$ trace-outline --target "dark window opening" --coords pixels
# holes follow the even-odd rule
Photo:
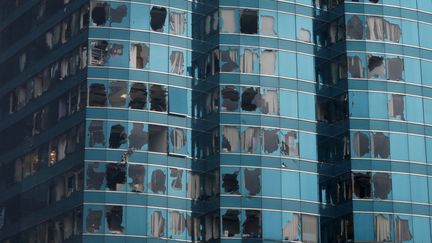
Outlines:
[[[375,158],[389,158],[390,154],[390,141],[389,137],[380,132],[379,132],[372,134],[372,142],[371,140],[372,146],[372,150]]]
[[[86,188],[90,190],[100,190],[102,186],[104,179],[105,173],[103,172],[99,172],[97,171],[99,164],[97,163],[88,163],[87,173],[87,177],[86,184],[87,184]]]
[[[108,97],[109,102],[112,107],[123,107],[126,105],[127,89],[127,82],[119,81],[114,81],[109,83],[109,92],[110,90]]]
[[[241,98],[241,108],[245,111],[255,111],[260,104],[260,100],[261,100],[259,88],[256,88],[250,87],[245,89],[244,88]]]
[[[164,27],[167,15],[167,10],[165,9],[167,8],[154,6],[151,10],[150,13],[151,20],[150,21],[150,25],[153,31],[163,32],[164,31]]]
[[[258,32],[258,12],[259,11],[246,9],[241,11],[240,22],[240,29],[241,33],[248,34],[257,34]]]
[[[223,88],[221,92],[223,101],[222,102],[222,107],[227,111],[235,111],[238,109],[238,105],[240,97],[239,93],[234,86],[232,86],[228,85]]]
[[[110,21],[116,23],[120,23],[124,20],[122,19],[127,16],[127,6],[125,5],[121,5],[116,8],[110,8]]]
[[[122,233],[124,229],[124,226],[122,225],[123,221],[123,206],[106,206],[106,217],[108,229],[113,233],[118,234]]]
[[[348,22],[347,27],[347,37],[351,39],[356,39],[360,40],[363,39],[363,23],[361,19],[356,15],[353,15]]]
[[[397,57],[395,58],[388,58],[386,59],[388,78],[390,80],[394,80],[398,81],[403,80],[403,78],[404,62],[402,58]]]
[[[362,199],[366,199],[371,198],[371,193],[372,195],[371,188],[372,187],[371,180],[371,173],[369,172],[367,173],[355,173],[353,174],[354,186],[354,193],[356,197]]]
[[[91,63],[92,65],[101,66],[105,65],[109,58],[109,45],[107,41],[103,40],[99,40],[97,41],[92,41],[91,46]]]
[[[127,140],[127,135],[125,129],[122,125],[119,124],[111,126],[111,130],[109,140],[109,147],[112,148],[120,148],[120,147],[122,144],[126,144]]]
[[[280,141],[279,136],[279,130],[273,129],[264,129],[263,132],[263,148],[265,153],[270,154],[277,151],[279,148]]]
[[[150,185],[149,186],[152,192],[155,193],[160,193],[165,194],[166,188],[166,176],[164,172],[162,170],[158,169],[152,172]]]
[[[163,153],[167,153],[167,127],[155,125],[149,125],[149,138],[148,143],[149,141],[148,150],[150,151]]]
[[[402,95],[392,94],[388,105],[389,115],[390,117],[402,120],[405,120],[404,111],[405,107],[404,102],[404,97],[406,97]]]
[[[385,76],[384,58],[383,57],[375,56],[370,56],[368,60],[368,69],[369,73],[368,77],[371,78],[384,78]]]
[[[223,234],[227,237],[232,237],[240,233],[240,218],[239,220],[240,211],[238,210],[228,209],[224,215],[222,217]]]
[[[262,219],[261,215],[261,211],[255,210],[245,210],[246,218],[243,224],[243,238],[261,238],[261,226],[262,224],[261,219]]]
[[[348,69],[350,73],[352,78],[363,78],[364,76],[364,68],[362,62],[362,60],[357,56],[351,56],[353,57],[348,57]]]
[[[354,135],[354,150],[356,154],[356,155],[361,157],[366,155],[366,154],[370,153],[369,137],[365,134],[361,132],[356,132]]]
[[[105,85],[103,84],[102,84],[95,83],[90,85],[89,92],[90,96],[89,97],[89,104],[90,106],[105,107],[107,104],[107,97]]]
[[[239,50],[234,48],[231,48],[227,50],[220,51],[220,55],[221,67],[222,72],[232,72],[238,69],[239,67]]]
[[[233,174],[224,174],[222,180],[223,181],[222,186],[224,188],[224,192],[234,194],[239,194],[239,182],[237,176],[238,178],[238,172],[234,172]]]
[[[107,3],[96,3],[96,4],[92,11],[92,22],[98,26],[105,25],[107,21],[108,17],[109,5],[108,7]]]
[[[244,178],[245,186],[249,193],[249,195],[256,195],[260,193],[261,191],[261,169],[257,169],[259,168],[251,170],[247,169],[244,170]]]
[[[147,85],[142,83],[133,83],[130,90],[130,98],[129,107],[133,109],[146,109],[147,99]]]
[[[151,109],[151,110],[156,111],[164,112],[167,111],[167,94],[166,87],[161,85],[151,85],[150,89]]]
[[[114,191],[119,191],[122,189],[126,182],[126,164],[113,164],[111,163],[106,165],[106,185],[109,190]]]
[[[137,192],[139,193],[144,192],[144,188],[145,172],[145,167],[141,165],[136,165],[130,164],[128,170],[128,175],[131,180],[132,180],[129,184],[130,187],[132,192]]]
[[[140,123],[133,123],[133,126],[131,130],[131,134],[129,136],[129,147],[133,149],[140,150],[142,149],[144,145],[148,144],[148,134],[144,129],[144,124]]]
[[[374,193],[374,197],[376,198],[383,199],[388,199],[390,192],[391,194],[392,188],[392,180],[390,176],[390,174],[384,173],[375,173],[373,176]]]
[[[102,210],[95,210],[89,209],[88,212],[86,220],[87,230],[87,232],[92,233],[96,233],[100,231],[101,222],[103,214]]]
[[[89,146],[92,147],[93,147],[98,144],[105,146],[105,139],[103,125],[103,121],[92,121],[90,122],[89,131],[89,137],[90,135],[89,142]]]

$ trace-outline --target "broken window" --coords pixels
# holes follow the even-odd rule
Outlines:
[[[253,153],[258,153],[260,152],[261,140],[261,129],[259,128],[249,127],[244,130],[241,135],[241,142],[242,152]]]
[[[385,72],[384,61],[384,57],[378,56],[369,56],[368,59],[368,77],[371,78],[385,78]]]
[[[374,218],[375,234],[375,238],[377,242],[384,242],[391,241],[390,221],[389,217],[381,214],[377,215],[376,214]]]
[[[230,85],[226,85],[221,91],[222,99],[222,110],[225,111],[238,111],[239,100],[240,98],[239,91],[238,93],[237,87]]]
[[[164,28],[166,20],[167,14],[167,9],[164,7],[153,6],[151,10],[150,11],[150,18],[151,16],[150,25],[152,30],[155,31],[160,32],[164,32]]]
[[[403,216],[396,216],[395,221],[395,242],[402,242],[406,241],[408,242],[412,240],[413,239],[413,235],[411,232],[410,226],[411,224],[409,220],[410,219],[402,219]]]
[[[375,158],[383,158],[381,159],[389,158],[390,154],[390,140],[388,136],[381,132],[377,132],[372,134],[371,144],[372,150],[372,152]]]
[[[363,78],[364,76],[364,67],[362,61],[362,59],[358,56],[349,56],[348,59],[348,69],[350,74],[352,78]]]
[[[104,122],[102,121],[98,121],[94,120],[92,121],[91,121],[88,129],[89,135],[89,145],[90,147],[94,147],[97,145],[105,146],[106,145],[105,141],[104,128]]]
[[[260,93],[259,88],[249,87],[243,87],[243,89],[241,99],[241,107],[243,111],[256,111],[257,107],[260,106],[261,102],[261,97]]]
[[[172,168],[170,168],[170,175],[171,181],[170,185],[172,190],[177,191],[182,191],[183,189],[183,177],[184,171],[180,169]]]
[[[355,15],[348,20],[347,27],[347,37],[351,39],[355,39],[359,40],[363,39],[364,34],[363,33],[363,22],[361,18],[359,16]]]
[[[185,70],[185,53],[182,51],[171,51],[170,58],[170,72],[175,74],[182,75],[184,74]]]
[[[390,194],[392,190],[392,180],[390,174],[386,173],[374,173],[373,177],[372,178],[373,182],[374,198],[385,199],[389,199]]]
[[[105,164],[99,163],[87,163],[86,187],[86,189],[91,190],[101,190],[102,184],[103,184],[106,172],[105,168]]]
[[[353,174],[353,178],[354,184],[353,182],[354,189],[354,193],[356,197],[362,199],[366,199],[371,198],[372,192],[371,175],[370,171],[366,173],[355,173]]]
[[[275,129],[263,129],[262,140],[263,138],[263,149],[264,153],[269,154],[278,155],[280,151],[280,147],[279,130]]]
[[[282,231],[283,236],[283,240],[293,241],[297,241],[300,240],[299,231],[300,228],[301,230],[300,220],[300,216],[299,214],[291,213],[284,213],[284,216],[286,223],[283,228]]]
[[[129,147],[135,150],[146,150],[146,147],[143,148],[143,146],[148,144],[148,134],[145,128],[145,125],[141,123],[133,123],[132,126],[129,137]]]
[[[222,129],[222,150],[225,152],[238,152],[240,147],[240,137],[239,128],[237,127],[224,126]]]
[[[298,133],[295,131],[289,131],[281,130],[282,135],[281,150],[282,155],[291,156],[298,156],[299,154],[299,150]]]
[[[390,96],[389,94],[390,101],[389,99],[388,107],[389,117],[394,118],[401,120],[405,120],[405,116],[404,114],[405,108],[405,104],[404,99],[405,101],[405,96],[396,94],[391,94]]]
[[[274,15],[270,12],[266,12],[266,14],[260,16],[261,23],[260,32],[262,35],[275,36],[277,35],[277,27],[276,23],[278,23],[275,21],[276,15]]]
[[[245,210],[245,215],[246,217],[244,221],[242,227],[243,225],[243,238],[261,238],[262,236],[262,220],[261,211],[257,210]]]
[[[124,229],[123,222],[123,206],[108,206],[107,204],[106,209],[106,218],[107,226],[110,232],[116,234],[120,234],[122,233]]]
[[[127,91],[127,82],[119,81],[113,81],[109,83],[109,91],[108,100],[111,106],[114,107],[123,107],[126,105]]]
[[[230,209],[228,209],[222,217],[222,225],[223,235],[226,237],[231,237],[238,236],[240,233],[240,220],[239,215],[240,217],[240,210]]]
[[[387,76],[388,74],[387,78],[390,80],[394,80],[398,81],[403,80],[404,63],[403,59],[399,57],[394,57],[396,58],[386,58]]]
[[[107,41],[103,40],[99,40],[95,41],[92,41],[91,44],[91,49],[90,47],[91,52],[90,57],[91,55],[91,59],[90,64],[98,66],[102,66],[106,64],[110,56],[109,49],[109,45]]]
[[[124,186],[126,183],[126,165],[124,164],[116,164],[110,163],[106,165],[106,184],[107,188],[111,191],[122,191]]]
[[[384,39],[384,30],[383,19],[382,17],[368,16],[366,18],[366,36],[368,40],[379,41],[383,41]]]
[[[174,153],[186,154],[188,153],[187,142],[187,130],[179,128],[170,128],[170,135],[169,133],[170,142],[169,147],[170,145],[170,153]]]
[[[144,188],[145,174],[146,171],[144,166],[140,165],[130,164],[128,170],[128,178],[129,176],[131,182],[129,183],[130,189],[132,192],[136,192],[140,193],[144,192]]]
[[[167,111],[167,91],[165,86],[159,85],[151,85],[150,88],[150,96],[151,110],[156,111],[164,112]]]
[[[149,125],[149,140],[148,150],[150,151],[163,153],[167,153],[167,127],[155,125]]]
[[[132,83],[132,84],[129,95],[130,96],[129,107],[133,109],[146,109],[147,99],[147,85],[143,83]]]
[[[125,127],[119,124],[118,124],[111,126],[111,128],[109,140],[109,147],[117,149],[121,147],[122,144],[126,144],[127,142],[127,134],[125,130]]]
[[[248,195],[252,195],[253,196],[261,193],[261,169],[257,168],[255,169],[245,169],[244,172],[244,179],[245,187],[248,192]]]
[[[87,214],[86,220],[87,230],[88,233],[97,233],[101,231],[101,223],[103,214],[103,210],[102,209],[98,210],[94,210],[91,208],[89,208]]]
[[[71,25],[71,20],[72,19],[68,18],[64,20],[62,24],[62,29],[61,40],[62,44],[63,44],[69,41],[71,37],[72,32]]]
[[[165,219],[161,211],[155,211],[151,214],[150,224],[151,231],[151,235],[154,237],[163,237],[165,234]]]
[[[310,243],[317,243],[318,241],[318,219],[316,216],[308,215],[302,215],[302,221],[301,225],[302,231],[302,241]]]
[[[149,62],[149,56],[150,48],[145,44],[132,44],[131,47],[131,52],[130,56],[131,66],[133,68],[142,69],[146,68],[146,67]]]
[[[277,89],[266,88],[262,88],[264,89],[261,89],[262,93],[261,96],[260,109],[263,114],[268,114],[275,115],[279,114],[279,98]]]
[[[258,62],[259,58],[257,49],[243,48],[241,49],[240,62],[240,72],[245,73],[257,73],[258,71]]]
[[[166,187],[166,173],[161,169],[153,169],[150,179],[149,187],[153,193],[160,194],[165,194],[167,188]]]
[[[174,235],[182,235],[185,231],[187,226],[187,222],[186,218],[183,213],[176,211],[173,211],[169,212],[169,217],[170,221],[169,232],[173,234]],[[172,237],[171,234],[170,237]]]
[[[104,2],[104,3],[97,2],[93,8],[91,14],[93,23],[97,25],[97,26],[101,26],[105,25],[107,21],[109,16],[108,17],[109,12],[109,8],[108,4]]]
[[[366,134],[362,132],[355,132],[354,135],[353,140],[354,140],[353,144],[354,148],[354,151],[357,156],[362,157],[370,153],[369,136]]]
[[[273,50],[265,50],[261,52],[260,67],[260,73],[263,74],[270,75],[274,75],[276,71],[277,55],[277,51]]]
[[[239,49],[237,48],[221,48],[220,53],[220,59],[221,71],[224,72],[234,72],[238,71],[239,67]]]
[[[221,9],[220,12],[221,32],[224,33],[236,33],[236,18],[237,18],[236,14],[236,10],[225,9]]]
[[[188,174],[187,193],[188,197],[192,198],[193,199],[198,199],[200,196],[200,187],[201,189],[200,182],[200,176],[197,174],[190,172]]]
[[[241,33],[246,34],[257,34],[258,32],[258,10],[253,10],[245,9],[241,11],[240,18],[240,29]]]
[[[224,188],[224,192],[226,193],[235,194],[239,194],[239,178],[238,180],[239,173],[240,172],[236,171],[232,173],[227,173],[222,175],[222,187]]]
[[[100,83],[94,83],[90,85],[89,90],[89,105],[92,106],[105,107],[107,104],[107,97],[105,85]]]
[[[170,32],[171,34],[180,35],[184,35],[185,31],[186,17],[184,13],[179,13],[171,11],[170,16],[169,14]]]

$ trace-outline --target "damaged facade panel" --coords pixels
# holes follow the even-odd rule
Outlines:
[[[261,211],[257,210],[245,210],[245,219],[242,225],[243,228],[242,233],[242,237],[245,238],[262,238],[262,218]]]
[[[111,106],[114,107],[125,107],[126,103],[127,93],[127,88],[128,84],[127,82],[119,81],[113,81],[109,83],[109,91],[108,100]]]
[[[388,107],[389,117],[401,120],[405,120],[405,97],[404,95],[392,94],[388,96],[390,97],[389,98]]]
[[[128,168],[129,186],[131,191],[134,192],[140,193],[144,192],[145,175],[146,171],[144,166],[142,165],[129,164]]]
[[[237,171],[235,172],[222,174],[222,188],[223,188],[225,193],[235,194],[239,194],[240,190],[239,181],[239,172]]]
[[[268,114],[275,115],[279,114],[279,100],[278,89],[264,88],[260,91],[262,91],[261,98],[261,102],[260,109],[262,114]]]
[[[265,50],[263,51],[262,51],[260,59],[260,72],[261,74],[270,75],[274,75],[276,71],[277,61],[277,51],[275,50]]]
[[[372,149],[372,153],[375,158],[380,158],[385,159],[390,158],[390,140],[389,136],[381,132],[377,132],[372,134],[371,145]]]
[[[90,106],[105,107],[107,106],[107,91],[105,85],[106,84],[98,83],[94,83],[90,85],[89,90],[89,104]]]
[[[370,154],[371,149],[370,146],[370,140],[368,134],[367,134],[363,132],[355,132],[353,136],[353,149],[356,155],[360,157],[366,156],[366,155]]]
[[[111,128],[109,140],[109,147],[112,148],[117,149],[121,147],[122,145],[127,143],[127,131],[126,131],[124,126],[120,124],[115,124],[117,125],[112,125]]]
[[[364,76],[364,72],[365,70],[364,65],[361,58],[359,56],[355,55],[356,56],[348,56],[348,72],[349,72],[351,77],[354,78],[363,78]]]
[[[239,235],[240,233],[240,210],[230,209],[228,209],[222,217],[222,228],[223,236],[228,237],[234,237]]]
[[[165,235],[165,225],[166,220],[162,212],[160,211],[155,211],[151,214],[150,223],[150,232],[153,237],[164,237]]]
[[[230,9],[221,9],[220,12],[221,26],[221,30],[219,30],[223,33],[235,33],[236,31],[236,10]]]
[[[363,173],[353,173],[353,182],[354,194],[357,198],[364,199],[374,198],[379,199],[389,199],[392,191],[392,179],[390,174],[378,172],[379,173],[369,173],[371,172]]]
[[[103,214],[103,210],[101,209],[95,209],[89,208],[87,212],[85,213],[87,214],[86,219],[86,232],[91,233],[97,233],[101,231],[102,230],[101,227]]]
[[[281,130],[282,137],[281,146],[281,154],[287,156],[298,156],[299,154],[299,149],[298,132],[294,131],[289,131]]]
[[[239,70],[240,61],[238,60],[240,59],[239,54],[239,49],[237,48],[221,48],[220,53],[220,58],[221,72],[234,72]]]
[[[97,40],[95,41],[91,41],[90,46],[90,63],[91,65],[100,66],[104,66],[108,61],[110,57],[109,49],[109,44],[107,41],[103,40]]]
[[[368,56],[368,77],[371,78],[378,78],[382,79],[385,78],[385,70],[384,57],[379,56],[375,56],[371,55],[372,56]]]
[[[182,51],[171,51],[170,58],[170,72],[175,74],[182,75],[185,73],[185,53]]]
[[[403,80],[404,63],[403,59],[399,57],[395,57],[393,58],[387,57],[386,60],[387,74],[387,78],[391,80],[394,80],[399,81]]]
[[[105,175],[106,183],[106,187],[111,191],[120,191],[124,190],[124,187],[126,183],[126,164],[121,164],[117,163],[117,164],[110,163],[106,165],[106,171]]]
[[[347,38],[352,39],[362,40],[364,37],[364,30],[363,28],[364,24],[364,20],[362,20],[359,16],[355,15],[354,15],[348,20],[347,25],[347,34],[346,32]]]
[[[166,181],[167,181],[166,177],[166,173],[162,170],[160,169],[156,169],[152,171],[150,179],[149,188],[153,193],[160,194],[165,194],[166,190],[167,190],[166,185]]]
[[[86,176],[86,189],[91,190],[101,190],[102,186],[103,185],[106,172],[105,168],[105,164],[99,163],[87,163]]]
[[[259,60],[258,49],[243,48],[241,49],[240,62],[240,72],[243,73],[257,73],[258,71]]]
[[[133,149],[134,150],[145,150],[148,148],[144,147],[144,146],[148,144],[148,138],[149,136],[144,123],[132,123],[132,129],[130,130],[129,141],[129,148]]]
[[[391,23],[383,18],[384,17],[372,16],[367,16],[366,19],[366,36],[368,40],[379,41],[381,41],[388,40],[392,42],[399,43],[401,38],[402,32],[400,27],[399,24],[395,24]]]
[[[258,32],[258,24],[259,20],[258,15],[258,11],[256,10],[245,9],[241,11],[240,16],[240,32],[244,34],[257,34]]]
[[[261,144],[261,129],[256,127],[249,127],[244,130],[241,134],[241,144],[242,152],[253,153],[258,153],[260,152]]]
[[[179,35],[183,35],[185,34],[186,24],[186,14],[184,13],[175,12],[171,11],[169,15],[169,19],[170,31],[171,34]]]
[[[108,22],[109,24],[114,23],[122,23],[124,18],[127,16],[127,12],[128,10],[126,5],[120,5],[114,8],[109,4],[106,2],[97,2],[93,4],[91,14],[91,18],[94,25],[99,26],[106,26]]]
[[[256,111],[258,106],[259,107],[261,102],[261,98],[260,91],[258,87],[243,87],[241,98],[241,107],[243,111]]]
[[[280,150],[280,140],[279,136],[280,133],[278,129],[263,129],[262,134],[263,151],[267,154],[279,154]]]
[[[170,153],[175,153],[186,154],[188,153],[188,149],[187,142],[188,142],[187,135],[187,130],[179,128],[170,128],[169,131],[169,138],[170,144],[169,142],[170,149]]]

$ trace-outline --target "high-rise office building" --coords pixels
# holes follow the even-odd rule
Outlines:
[[[317,243],[369,242],[424,243],[432,241],[432,179],[429,172],[432,161],[432,2],[427,0],[91,0],[0,0],[0,243],[116,242],[294,242]]]

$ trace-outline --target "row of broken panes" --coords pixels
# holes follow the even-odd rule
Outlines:
[[[277,36],[281,38],[294,39],[305,42],[313,42],[313,23],[312,18],[308,18],[303,16],[281,12],[251,9],[220,8],[219,17],[220,33],[236,33],[252,35],[258,34],[265,36]],[[293,28],[287,28],[287,26],[295,27]],[[217,20],[214,20],[217,24]]]
[[[37,147],[31,151],[12,161],[9,161],[2,163],[0,173],[3,179],[1,180],[0,189],[5,189],[11,186],[15,183],[20,182],[26,178],[34,175],[44,168],[52,166],[58,162],[64,160],[69,155],[79,150],[84,147],[84,124],[77,125],[64,133]],[[28,141],[24,142],[28,144]]]
[[[9,143],[4,145],[1,149],[3,151],[10,149],[26,140],[32,140],[36,136],[49,129],[55,126],[62,120],[72,116],[85,107],[86,99],[85,93],[86,89],[84,85],[83,85],[72,88],[57,99],[36,110],[31,114],[19,121],[0,133],[1,136],[12,137],[9,141]]]
[[[203,174],[199,174],[180,168],[169,168],[160,166],[125,163],[108,163],[86,162],[86,190],[98,190],[117,191],[137,193],[155,194],[166,195],[185,198],[198,199],[202,200],[219,194],[219,187],[218,183],[219,179],[218,173],[214,172]]]
[[[123,41],[91,40],[90,45],[90,64],[96,66],[108,66],[150,70],[152,71],[167,72],[178,75],[190,75],[191,52],[184,49],[169,47],[157,44],[131,43]]]
[[[274,76],[278,76],[294,78],[298,78],[304,80],[314,81],[315,77],[314,60],[313,56],[304,54],[291,52],[282,50],[247,47],[222,46],[219,50],[215,49],[207,55],[203,55],[201,59],[195,60],[196,74],[198,78],[202,79],[220,72],[257,74]]]
[[[353,155],[353,157],[361,158],[384,159],[399,161],[397,160],[427,163],[427,161],[432,162],[432,154],[430,149],[429,149],[432,144],[432,139],[427,137],[416,135],[410,135],[399,133],[376,132],[360,131],[351,133],[351,140]]]
[[[295,117],[311,120],[315,120],[315,95],[275,88],[247,86],[242,86],[226,85],[221,87],[220,96],[220,103],[221,111],[226,112],[233,112],[252,113],[261,114],[278,115],[297,118]]]
[[[59,23],[31,43],[24,47],[22,51],[6,60],[2,69],[5,71],[5,78],[11,78],[23,72],[34,65],[38,63],[49,53],[55,49],[59,48],[70,41],[74,37],[87,28],[88,27],[83,25],[83,20],[79,18],[83,13],[78,10],[62,22]],[[74,62],[81,62],[81,66],[82,68],[86,66],[86,60],[84,63],[83,60],[87,59],[86,52],[80,54]],[[84,9],[88,8],[88,6],[82,8]],[[86,50],[87,46],[82,48]]]
[[[311,201],[318,201],[318,176],[315,174],[276,169],[261,168],[257,167],[253,168],[225,167],[221,169],[221,193],[223,194],[242,195],[246,197],[253,196],[258,196],[289,199],[296,200],[301,199]]]
[[[88,122],[87,128],[88,134],[88,139],[87,144],[89,147],[100,148],[123,149],[128,149],[163,153],[176,154],[185,156],[191,154],[191,131],[186,129],[141,123],[113,122],[111,121],[106,122],[99,120],[93,120]]]
[[[13,225],[20,222],[24,218],[31,217],[37,212],[45,209],[71,197],[77,192],[83,191],[83,172],[82,168],[74,168],[69,171],[49,179],[42,184],[37,185],[26,191],[21,192],[17,195],[6,201],[0,207],[0,214],[4,216],[1,218],[5,221],[0,225],[0,231],[2,227],[13,227]]]
[[[264,210],[257,210],[247,209],[243,210],[237,209],[223,209],[221,212],[222,223],[221,228],[221,238],[252,238],[278,240],[301,242],[318,243],[318,217],[311,215],[286,212],[279,212]]]
[[[87,66],[86,59],[86,47],[80,46],[79,48],[61,58],[61,59],[53,63],[40,72],[35,75],[24,83],[17,87],[7,95],[3,103],[4,111],[3,116],[14,113],[22,109],[33,100],[41,96],[51,88],[56,86],[56,82],[73,76],[83,69]]]
[[[316,159],[316,135],[303,132],[273,128],[247,127],[230,126],[226,125],[221,128],[221,147],[223,152],[236,153],[237,152],[256,154],[265,154],[278,156],[303,157],[305,158]],[[299,146],[304,148],[305,150],[301,152]]]
[[[186,89],[172,87],[168,87],[164,85],[133,82],[117,81],[112,81],[107,83],[98,81],[97,83],[89,83],[89,106],[104,107],[114,107],[156,111],[161,112],[167,112],[176,114],[189,115],[191,114],[191,92]]]
[[[45,242],[58,243],[67,241],[72,240],[76,237],[82,237],[83,226],[83,222],[82,207],[78,207],[47,221],[38,223],[38,224],[1,242],[7,243],[24,242],[40,243]]]
[[[387,119],[432,124],[432,116],[427,114],[432,110],[432,100],[415,96],[411,96],[399,94],[389,94],[381,92],[350,92],[350,113],[352,117],[368,118],[373,119]]]
[[[172,35],[185,36],[191,37],[191,31],[192,15],[187,10],[183,10],[158,6],[152,6],[145,4],[130,3],[124,2],[120,3],[108,1],[93,1],[91,9],[91,20],[93,26],[108,27],[118,27],[129,28],[133,30],[149,30],[164,33],[168,33]]]
[[[0,49],[4,51],[7,47],[12,45],[29,33],[33,31],[44,21],[50,18],[61,10],[62,14],[68,6],[63,6],[68,3],[63,4],[61,0],[41,0],[31,8],[28,10],[18,18],[18,19],[11,23],[9,25],[4,31],[3,29],[0,39],[1,46]],[[88,26],[89,8],[87,4],[80,9],[75,14],[81,15],[81,21],[78,21],[78,26]],[[5,1],[8,2],[20,2],[18,1]],[[5,10],[4,9],[0,7],[1,10]],[[69,28],[69,32],[71,31]]]
[[[165,239],[190,240],[193,238],[197,240],[200,238],[201,230],[204,225],[200,223],[200,219],[191,216],[189,211],[170,209],[169,210],[158,207],[133,206],[95,205],[87,205],[84,210],[84,229],[86,233],[93,234],[115,234],[139,236],[146,236]],[[131,215],[139,215],[139,217],[131,217]]]

